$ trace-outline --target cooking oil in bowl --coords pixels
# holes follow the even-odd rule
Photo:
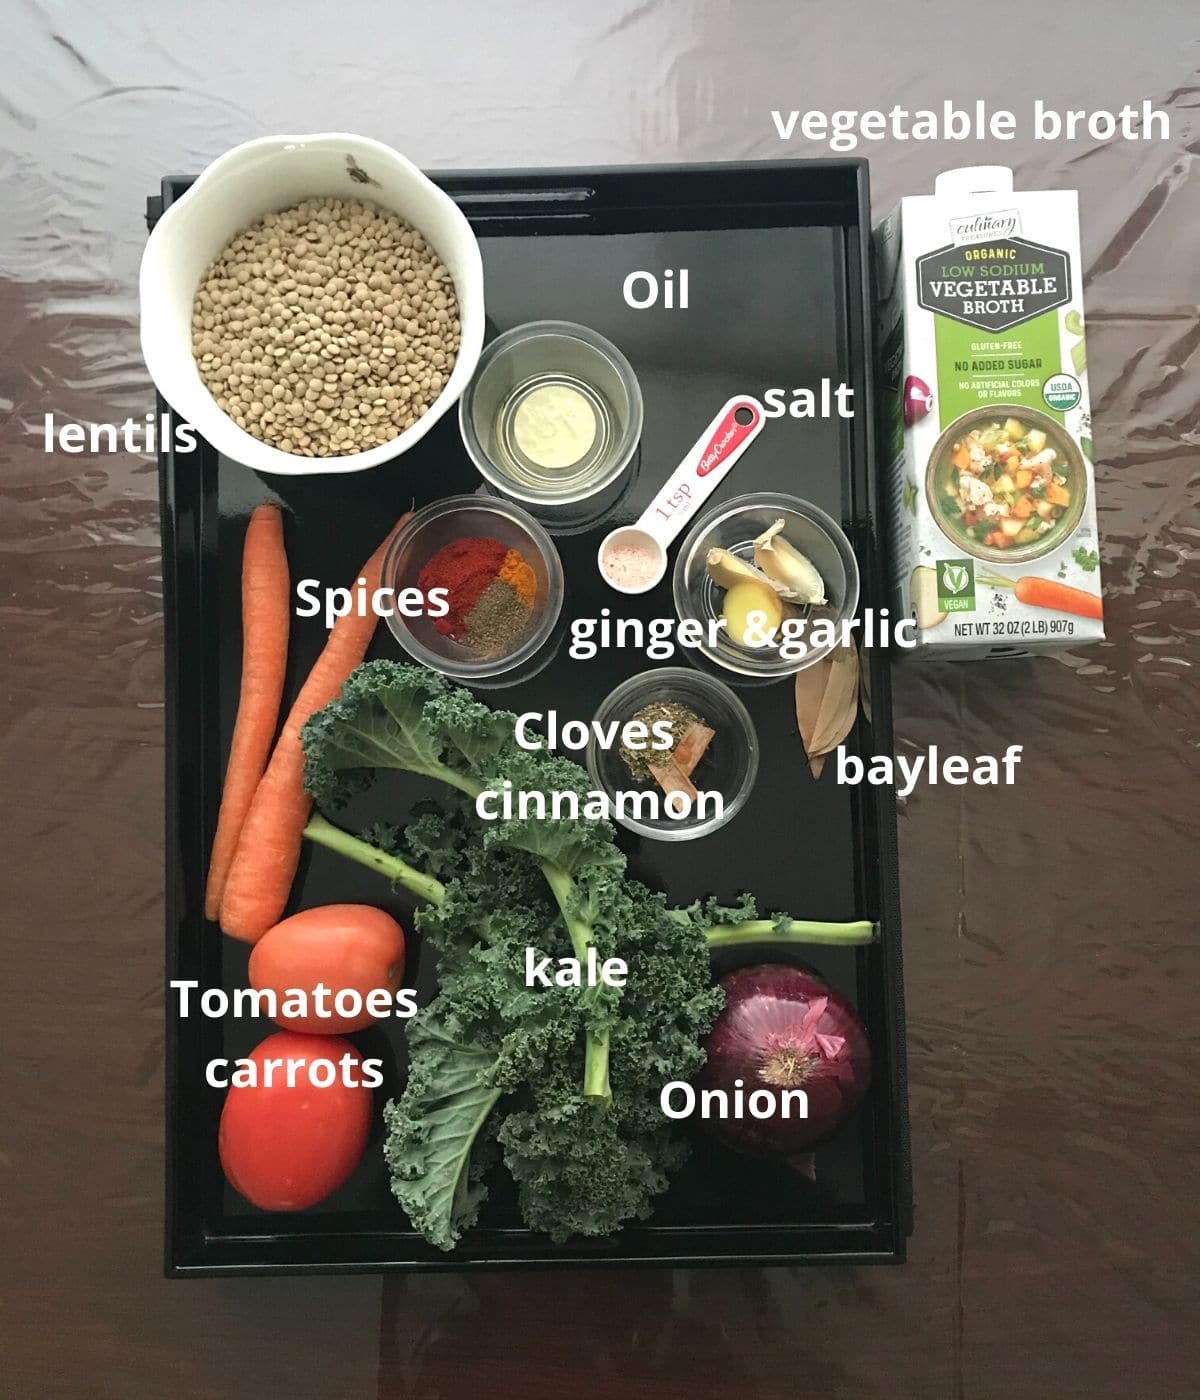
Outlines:
[[[616,347],[589,328],[565,322],[545,321],[526,324],[504,333],[486,347],[476,373],[460,404],[460,426],[467,451],[486,482],[498,493],[521,503],[552,532],[570,533],[593,522],[613,507],[630,481],[642,426],[642,397],[632,367]]]
[[[607,400],[594,386],[575,376],[560,372],[535,376],[516,387],[500,405],[495,437],[499,462],[514,485],[557,495],[587,495],[593,480],[605,472],[614,439],[614,413]]]

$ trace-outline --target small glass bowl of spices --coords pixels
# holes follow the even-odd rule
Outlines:
[[[556,534],[574,533],[595,522],[618,502],[630,478],[632,461],[641,436],[643,409],[641,390],[631,365],[614,344],[585,326],[549,320],[528,323],[505,332],[487,345],[460,404],[460,426],[466,450],[485,481],[500,494],[520,502]]]
[[[386,617],[390,629],[407,653],[420,663],[454,679],[470,683],[503,676],[505,684],[524,677],[554,633],[563,602],[563,572],[558,553],[544,529],[523,510],[507,502],[465,494],[440,500],[415,513],[393,540],[383,566],[383,583],[398,590],[418,588],[425,597],[425,612],[411,618],[394,611]]]
[[[774,627],[780,636],[790,627],[800,643],[814,623],[823,620],[840,626],[854,617],[859,599],[859,570],[851,543],[837,522],[813,503],[782,493],[757,491],[722,502],[700,516],[680,545],[673,572],[673,596],[678,619],[700,625],[706,637],[710,622],[724,617],[726,625],[713,647],[705,643],[695,649],[698,656],[738,676],[737,684],[767,684],[810,667],[833,649],[826,640],[811,643],[800,655],[798,646],[783,658],[777,645],[765,643]],[[777,594],[772,580],[800,585]],[[744,629],[760,620],[763,625],[751,633]],[[732,605],[740,593],[741,607]]]
[[[607,794],[613,820],[638,835],[661,841],[689,841],[715,832],[732,819],[745,803],[756,781],[759,753],[757,735],[746,707],[725,682],[690,667],[659,667],[636,675],[615,688],[597,709],[585,761],[593,785]],[[612,744],[601,744],[599,736],[612,734]]]

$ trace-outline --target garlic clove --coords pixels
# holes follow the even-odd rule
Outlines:
[[[798,603],[821,605],[826,603],[823,580],[810,560],[781,536],[787,522],[781,517],[754,541],[754,563],[764,573],[785,599]]]
[[[731,552],[720,548],[711,548],[706,555],[706,569],[709,576],[719,587],[730,588],[742,582],[754,582],[771,585],[771,581],[764,572]]]

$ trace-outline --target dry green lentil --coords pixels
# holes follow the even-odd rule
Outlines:
[[[206,273],[195,296],[192,327],[193,349],[200,376],[223,410],[259,440],[280,449],[321,457],[364,451],[392,440],[426,413],[448,380],[461,342],[458,304],[451,275],[421,234],[395,215],[357,199],[319,198],[268,215],[233,238]]]

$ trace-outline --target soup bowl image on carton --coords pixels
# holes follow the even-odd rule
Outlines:
[[[977,167],[945,173],[931,195],[906,198],[875,233],[890,486],[891,559],[897,607],[917,620],[917,655],[961,659],[1052,651],[1103,639],[1103,631],[1076,195],[1071,191],[1013,192],[1011,171],[1003,167]]]
[[[1045,415],[1016,404],[973,410],[952,422],[930,452],[925,475],[926,506],[950,543],[977,559],[1011,565],[1038,559],[1060,547],[1075,532],[1083,516],[1088,487],[1086,464],[1078,447],[1059,424]]]

